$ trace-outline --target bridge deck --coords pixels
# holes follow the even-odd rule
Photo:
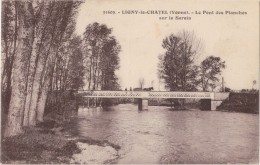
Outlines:
[[[76,95],[90,98],[92,97],[97,98],[196,98],[200,99],[204,98],[205,99],[214,99],[214,92],[177,92],[157,91],[78,91],[76,94]]]

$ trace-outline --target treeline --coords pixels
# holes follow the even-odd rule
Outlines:
[[[209,56],[205,59],[197,66],[196,61],[203,47],[201,40],[198,39],[193,32],[185,31],[185,30],[176,34],[172,34],[164,39],[161,46],[165,49],[165,53],[159,56],[159,62],[158,67],[159,79],[163,80],[166,89],[173,91],[212,91],[218,86],[222,85],[219,80],[222,70],[226,67],[225,62],[219,57],[213,56]]]
[[[10,136],[18,134],[22,132],[22,126],[35,126],[37,122],[43,121],[43,116],[48,92],[54,90],[64,90],[71,86],[75,76],[75,72],[81,74],[79,71],[71,68],[82,61],[82,54],[76,46],[80,41],[78,37],[74,35],[75,23],[75,16],[78,8],[81,2],[77,1],[37,1],[2,1],[2,71],[1,75],[2,109],[2,115],[8,114],[5,123],[5,127],[4,136]],[[67,48],[72,47],[71,50]]]
[[[118,79],[114,72],[119,68],[119,57],[118,55],[121,50],[121,47],[116,39],[112,34],[112,29],[103,24],[101,24],[94,22],[96,23],[91,24],[87,26],[83,35],[83,48],[85,53],[84,64],[86,68],[85,82],[88,90],[116,90],[120,88],[118,83]]]
[[[83,75],[78,67],[84,64],[80,64],[83,59],[82,54],[77,46],[81,40],[73,34],[75,27],[75,16],[78,8],[81,2],[77,1],[2,1],[2,71],[1,75],[2,95],[2,112],[8,113],[5,125],[4,136],[10,136],[22,133],[22,126],[35,126],[37,122],[43,121],[43,116],[48,92],[54,90],[64,90],[72,87],[73,81],[75,81],[75,75]],[[72,68],[77,64],[77,69]],[[82,85],[79,82],[75,84]]]

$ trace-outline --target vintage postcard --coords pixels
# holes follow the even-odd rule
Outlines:
[[[1,4],[1,135],[1,163],[6,164],[145,164],[259,164],[259,19],[259,0],[55,0],[3,0]]]

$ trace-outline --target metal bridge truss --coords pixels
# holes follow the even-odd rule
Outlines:
[[[90,98],[145,98],[149,99],[154,98],[189,98],[208,99],[214,99],[214,92],[177,92],[157,91],[79,91],[75,94],[78,96],[80,96]]]

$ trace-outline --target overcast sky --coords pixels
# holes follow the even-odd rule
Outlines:
[[[225,80],[225,84],[232,89],[252,88],[252,80],[258,80],[259,58],[259,21],[258,1],[243,1],[233,0],[226,1],[198,0],[183,1],[165,0],[161,1],[149,0],[112,0],[108,1],[102,0],[87,0],[80,8],[77,20],[76,30],[78,34],[83,34],[86,26],[94,22],[102,24],[106,24],[109,28],[113,28],[113,34],[117,39],[123,50],[119,53],[120,61],[120,68],[117,74],[120,79],[121,88],[137,87],[139,78],[144,77],[146,87],[151,86],[151,82],[154,81],[153,85],[156,91],[159,87],[157,71],[158,59],[159,54],[165,53],[161,45],[163,39],[171,34],[175,34],[182,30],[194,31],[197,37],[203,41],[204,45],[204,49],[198,59],[197,63],[199,63],[206,57],[210,55],[218,56],[225,60],[227,67],[222,74]],[[191,15],[191,20],[159,20],[159,15],[122,14],[122,10],[162,10],[187,11],[191,12],[207,10],[208,11],[245,11],[248,15]],[[102,11],[112,10],[117,12],[117,14],[108,15],[104,15]],[[170,15],[163,15],[167,17]],[[160,88],[162,89],[162,83]]]

